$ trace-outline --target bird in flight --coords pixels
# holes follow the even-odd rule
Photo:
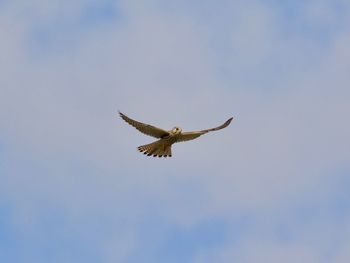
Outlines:
[[[182,132],[182,129],[178,127],[174,127],[174,128],[168,131],[162,129],[151,125],[139,122],[128,117],[124,113],[119,112],[120,117],[129,124],[144,134],[160,139],[152,143],[144,145],[138,147],[138,150],[148,156],[159,157],[172,157],[171,147],[173,143],[187,141],[195,139],[202,135],[212,131],[220,130],[227,127],[231,122],[233,118],[228,119],[225,123],[217,127],[209,129],[197,131],[187,132]]]

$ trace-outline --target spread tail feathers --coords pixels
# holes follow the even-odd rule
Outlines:
[[[158,141],[145,145],[139,146],[138,149],[139,151],[144,153],[146,155],[156,157],[156,156],[161,157],[170,157],[172,156],[171,149],[171,143],[170,145],[162,140],[158,140]]]

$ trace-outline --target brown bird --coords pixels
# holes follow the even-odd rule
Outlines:
[[[215,128],[208,129],[199,131],[186,132],[182,132],[182,129],[178,127],[174,127],[174,128],[168,131],[156,127],[151,125],[142,123],[132,119],[128,117],[124,113],[119,112],[119,114],[123,120],[144,134],[160,139],[152,143],[144,145],[138,147],[138,150],[149,156],[158,157],[172,157],[171,147],[173,143],[191,140],[195,139],[204,134],[212,131],[216,131],[224,128],[228,126],[231,122],[233,118],[228,119],[225,123]]]

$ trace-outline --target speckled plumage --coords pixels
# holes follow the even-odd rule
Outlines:
[[[231,122],[233,118],[228,119],[225,123],[217,127],[209,129],[197,131],[189,132],[182,132],[182,129],[178,127],[175,127],[171,130],[167,131],[157,127],[147,124],[139,122],[128,117],[124,113],[119,112],[120,117],[129,124],[134,127],[141,132],[145,134],[160,139],[152,143],[144,145],[138,147],[138,150],[148,156],[159,157],[172,157],[171,147],[173,143],[191,140],[195,139],[204,134],[212,131],[216,131],[224,128],[228,126]]]

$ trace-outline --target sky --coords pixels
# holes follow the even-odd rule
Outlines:
[[[305,0],[301,1],[251,0],[188,1],[135,0],[31,0],[0,0],[0,257],[2,262],[40,262],[188,263],[235,263],[269,262],[345,263],[350,261],[350,87],[350,2],[346,0]],[[150,158],[138,153],[136,147],[153,141],[118,118],[118,109],[134,119],[167,129],[178,126],[185,130],[198,130],[217,126],[232,116],[234,120],[228,128],[201,137],[194,141],[173,145],[173,158]]]

